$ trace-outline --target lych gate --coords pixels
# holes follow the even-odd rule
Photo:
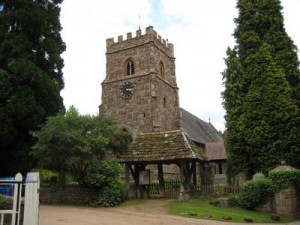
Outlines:
[[[149,180],[149,172],[145,170],[147,165],[157,165],[158,178],[159,184],[160,196],[165,197],[164,186],[164,176],[163,165],[176,164],[179,168],[180,185],[179,198],[184,200],[189,198],[191,184],[196,185],[197,176],[196,163],[205,160],[205,156],[203,155],[202,148],[198,146],[193,142],[180,130],[174,131],[141,134],[136,138],[130,146],[127,152],[125,152],[120,156],[118,161],[125,164],[125,179],[128,186],[130,174],[134,180],[135,186],[135,197],[142,198],[146,195],[145,185]]]

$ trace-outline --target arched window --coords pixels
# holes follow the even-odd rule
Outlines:
[[[160,62],[159,67],[159,76],[163,78],[164,79],[165,78],[165,74],[164,65],[162,62]]]
[[[167,105],[167,100],[165,96],[163,99],[163,105],[166,109]]]
[[[127,75],[133,75],[134,73],[134,64],[132,60],[133,59],[129,59],[128,61],[127,59],[126,66]]]

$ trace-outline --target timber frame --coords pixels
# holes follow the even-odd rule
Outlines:
[[[145,170],[146,166],[150,164],[155,164],[157,166],[160,194],[164,198],[164,181],[163,164],[176,164],[180,169],[180,193],[179,198],[183,200],[188,200],[190,193],[190,186],[192,183],[196,186],[196,163],[207,159],[206,158],[203,153],[203,147],[198,146],[187,137],[183,131],[180,130],[161,132],[142,134],[138,135],[136,139],[130,144],[129,149],[118,157],[118,162],[125,164],[125,179],[128,186],[130,174],[133,177],[135,185],[135,198],[145,198],[146,197],[145,185],[140,185],[140,171]]]

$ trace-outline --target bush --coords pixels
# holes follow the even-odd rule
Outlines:
[[[124,183],[123,183],[119,180],[117,180],[107,186],[103,187],[100,191],[100,194],[98,198],[90,203],[93,206],[110,207],[114,207],[121,203],[126,199],[127,195],[127,191]]]
[[[271,184],[273,184],[271,180],[267,178],[260,178],[262,179],[252,180],[248,181],[244,183],[242,192],[238,195],[238,197],[237,202],[240,207],[248,209],[253,209],[260,205],[262,205],[266,203],[271,199],[274,194],[274,189]]]
[[[35,168],[30,171],[32,172],[37,172],[41,173],[40,175],[41,179],[41,183],[57,183],[57,179],[58,175],[57,172],[51,171],[52,170],[42,169]]]
[[[2,206],[4,202],[5,204],[6,200],[5,196],[0,194],[0,208],[1,210]]]
[[[111,161],[102,161],[92,165],[89,170],[87,174],[85,182],[87,186],[91,188],[95,188],[99,190],[99,197],[95,200],[91,202],[91,206],[113,207],[119,204],[125,200],[127,196],[127,191],[124,183],[119,180],[118,176],[121,170],[121,168],[119,164],[115,162]]]
[[[237,194],[233,194],[229,196],[228,202],[229,206],[239,206],[239,199]]]
[[[294,185],[298,185],[299,187],[300,181],[300,170],[296,170],[297,169],[293,170],[283,171],[278,171],[274,170],[269,172],[269,176],[272,181],[273,181],[274,187],[274,192],[278,192],[287,188]]]

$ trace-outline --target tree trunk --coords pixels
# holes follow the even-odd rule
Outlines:
[[[60,170],[58,173],[58,185],[61,189],[62,188],[65,186],[66,182],[66,174],[64,170]]]

